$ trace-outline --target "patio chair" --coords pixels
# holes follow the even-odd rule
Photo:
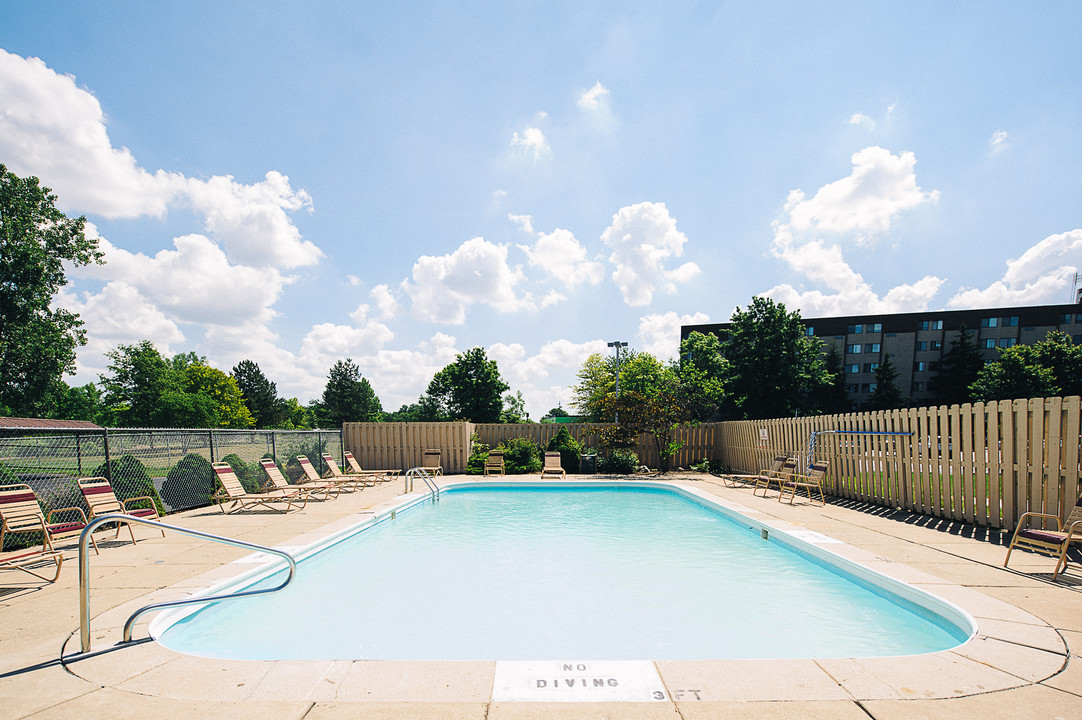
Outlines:
[[[296,459],[304,474],[304,481],[291,487],[299,487],[308,486],[316,488],[321,484],[330,483],[337,483],[341,489],[348,486],[351,490],[364,485],[359,478],[346,475],[335,477],[326,478],[321,476],[317,471],[309,458],[304,455],[297,455]]]
[[[210,497],[212,502],[217,502],[222,512],[226,514],[242,510],[261,506],[269,510],[280,512],[286,512],[296,505],[298,509],[303,508],[307,501],[309,492],[300,490],[292,491],[277,490],[255,493],[248,493],[241,484],[232,467],[227,463],[213,463],[212,467],[221,488]],[[282,509],[273,507],[272,503],[286,503],[286,507]],[[226,510],[225,503],[232,503],[232,509]]]
[[[339,480],[349,482],[353,482],[354,486],[371,487],[383,482],[381,476],[386,474],[378,471],[343,472],[332,455],[328,453],[323,453],[322,457],[328,469],[328,473],[331,480]]]
[[[1052,577],[1054,581],[1066,567],[1068,551],[1072,543],[1082,542],[1082,496],[1076,502],[1065,523],[1061,523],[1057,515],[1034,512],[1027,512],[1020,518],[1012,537],[1004,563],[1005,568],[1016,545],[1024,547],[1039,553],[1059,558]],[[1030,528],[1026,526],[1028,518],[1041,518],[1041,528]],[[1044,526],[1047,520],[1055,520],[1056,530],[1045,530]]]
[[[48,582],[55,582],[59,576],[63,560],[63,553],[58,550],[48,548],[44,543],[40,549],[23,549],[0,554],[0,570],[14,569],[22,571]],[[47,563],[55,564],[55,571],[51,578],[38,571],[38,567]]]
[[[791,456],[782,454],[775,457],[771,464],[763,467],[755,474],[729,474],[721,475],[722,480],[727,486],[736,487],[738,482],[742,484],[747,484],[754,483],[760,475],[767,474],[775,474],[780,471],[785,463]]]
[[[810,466],[806,474],[788,474],[780,472],[778,474],[780,489],[779,502],[783,501],[787,492],[791,493],[789,501],[792,506],[799,488],[806,490],[810,502],[815,502],[812,493],[813,489],[819,492],[820,498],[820,504],[826,505],[825,497],[822,487],[822,481],[828,467],[828,460],[817,460]]]
[[[343,453],[348,469],[346,474],[359,475],[370,475],[381,482],[385,482],[391,480],[395,477],[401,475],[401,470],[364,470],[350,451],[345,451]]]
[[[764,491],[765,498],[772,484],[777,486],[780,492],[780,476],[796,474],[796,460],[792,457],[787,457],[783,463],[780,469],[776,471],[767,470],[758,474],[756,478],[753,494],[756,494],[761,487]]]
[[[319,491],[323,491],[323,499],[329,499],[332,490],[336,498],[340,493],[344,483],[331,481],[310,481],[294,484],[289,483],[273,459],[269,458],[264,458],[259,461],[269,479],[263,487],[263,491],[303,492],[312,497]]]
[[[484,476],[491,475],[505,475],[504,451],[500,450],[490,450],[485,461],[483,472]]]
[[[79,535],[89,522],[82,508],[75,507],[54,509],[50,511],[47,518],[43,513],[36,495],[31,487],[25,484],[15,484],[0,487],[0,549],[7,535],[23,533],[42,533],[43,551],[53,551],[53,541]],[[54,516],[62,513],[77,514],[79,519],[65,522],[54,522]],[[98,550],[95,539],[91,535],[91,541],[97,554]]]
[[[108,479],[104,477],[92,477],[77,479],[78,485],[89,508],[91,520],[98,516],[111,513],[125,514],[130,516],[160,521],[160,516],[156,508],[153,498],[146,496],[136,497],[121,501],[117,498]],[[114,538],[118,538],[121,530],[121,525],[126,525],[132,538],[133,544],[136,544],[132,523],[118,523]],[[150,503],[148,508],[128,507],[129,503],[142,502]],[[162,534],[165,538],[165,530],[161,529]]]
[[[443,474],[443,468],[441,462],[441,450],[430,448],[424,451],[422,467],[432,475],[437,476]]]
[[[561,462],[561,454],[557,451],[547,451],[544,457],[544,465],[541,472],[541,479],[550,476],[557,476],[561,479],[566,479],[566,472],[563,468]]]

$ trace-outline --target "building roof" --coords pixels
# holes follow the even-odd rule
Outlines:
[[[23,429],[46,430],[72,430],[76,429],[83,430],[103,430],[103,427],[89,421],[73,420],[63,420],[32,418],[6,417],[0,417],[0,429]]]

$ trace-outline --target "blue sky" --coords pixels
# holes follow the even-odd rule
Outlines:
[[[195,350],[226,371],[243,358],[255,360],[286,397],[317,398],[336,359],[352,357],[389,410],[418,399],[437,370],[471,347],[484,346],[534,418],[564,402],[585,357],[618,339],[667,359],[675,354],[680,324],[725,321],[755,295],[766,294],[809,316],[1069,302],[1082,257],[1082,10],[1076,2],[992,3],[654,3],[10,2],[0,8],[0,162],[53,188],[65,212],[85,215],[106,250],[106,266],[75,270],[57,303],[81,313],[89,337],[72,384],[97,380],[113,347],[149,339],[167,354]]]

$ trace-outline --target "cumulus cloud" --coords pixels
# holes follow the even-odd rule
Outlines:
[[[612,277],[621,291],[625,302],[631,306],[643,306],[651,303],[655,292],[675,293],[678,284],[686,283],[699,274],[700,270],[694,262],[688,262],[674,269],[668,269],[667,260],[682,256],[687,237],[676,229],[676,221],[670,215],[664,203],[643,202],[622,208],[613,216],[612,224],[601,234],[601,241],[613,250],[608,259],[615,267]]]
[[[528,294],[518,297],[514,287],[525,278],[519,266],[511,267],[508,263],[508,248],[477,237],[465,242],[451,254],[440,256],[421,256],[413,266],[412,279],[402,282],[402,289],[411,298],[413,313],[419,318],[439,323],[460,324],[465,322],[467,309],[473,304],[484,304],[502,312],[534,308],[533,298]]]
[[[519,225],[523,231],[530,235],[534,234],[531,215],[522,215],[508,214],[508,219],[514,223]]]
[[[400,304],[387,284],[381,284],[372,288],[369,294],[380,310],[382,318],[388,319],[398,315],[401,310]]]
[[[701,312],[691,314],[679,315],[675,312],[671,311],[666,313],[646,315],[640,318],[638,335],[643,351],[648,352],[663,362],[678,357],[679,351],[681,326],[709,323],[709,316]]]
[[[518,132],[513,133],[511,144],[512,148],[518,149],[534,159],[538,159],[543,156],[549,154],[551,150],[543,133],[539,128],[533,127],[526,127],[521,134]]]
[[[924,310],[945,281],[930,275],[910,284],[900,284],[880,297],[856,270],[845,261],[840,242],[849,240],[859,245],[888,231],[894,218],[899,212],[938,200],[938,191],[924,191],[916,184],[914,153],[906,152],[894,155],[880,147],[869,147],[852,155],[853,170],[850,176],[823,186],[809,200],[801,190],[792,190],[785,205],[783,218],[774,223],[773,254],[809,280],[826,288],[803,291],[788,284],[778,285],[762,294],[811,314],[850,314],[858,309],[862,312],[899,312]],[[827,243],[822,236],[828,233],[835,241]]]
[[[604,340],[593,340],[581,343],[575,343],[565,339],[558,339],[544,344],[536,354],[529,355],[523,345],[516,343],[507,344],[499,343],[490,346],[486,351],[489,358],[496,361],[502,376],[516,392],[521,390],[532,417],[536,419],[553,407],[561,406],[568,410],[572,399],[571,387],[575,382],[575,376],[587,357],[594,353],[605,353],[608,349]]]
[[[539,267],[570,289],[580,284],[598,285],[603,278],[604,268],[600,262],[588,259],[586,249],[568,229],[557,229],[550,233],[539,233],[536,242],[531,246],[519,245],[526,254],[532,267]]]
[[[579,95],[577,103],[580,108],[591,111],[597,111],[604,108],[609,96],[610,91],[602,85],[599,80],[589,89],[584,91]]]
[[[955,308],[994,307],[1065,302],[1068,287],[1082,264],[1082,228],[1048,236],[1026,251],[1018,258],[1008,260],[1005,275],[984,289],[963,288],[948,301],[948,306]]]

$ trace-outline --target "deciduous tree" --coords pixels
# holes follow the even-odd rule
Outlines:
[[[382,420],[382,408],[379,400],[369,382],[362,376],[358,367],[350,358],[336,362],[329,371],[327,383],[321,399],[316,405],[316,419],[320,427],[336,428],[347,422],[377,422]]]
[[[434,376],[427,389],[427,394],[451,419],[466,420],[477,423],[499,423],[503,404],[501,395],[510,388],[501,378],[496,361],[488,359],[483,348],[477,347],[456,356],[455,362],[446,366]]]
[[[1073,344],[1069,335],[1059,331],[1051,331],[1045,339],[1032,345],[1016,345],[1012,347],[1001,349],[998,360],[984,366],[970,389],[974,400],[983,401],[1075,395],[1082,393],[1082,346]]]

